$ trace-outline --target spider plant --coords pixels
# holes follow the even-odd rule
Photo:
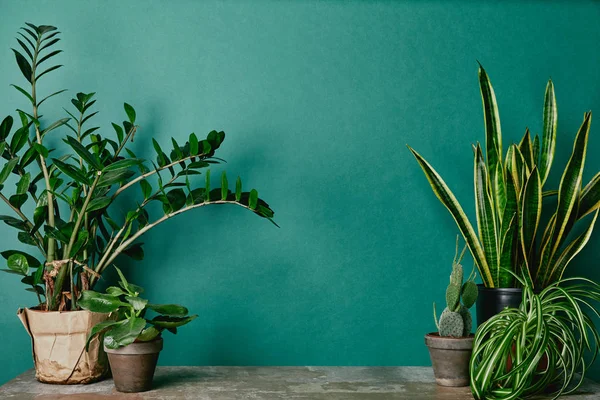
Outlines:
[[[475,335],[473,352],[470,364],[471,384],[472,393],[476,399],[490,399],[506,400],[529,397],[542,393],[550,387],[554,388],[551,393],[554,398],[574,391],[582,384],[586,371],[598,354],[599,333],[585,310],[599,316],[598,310],[591,303],[600,300],[600,285],[584,278],[568,278],[552,283],[538,294],[522,279],[524,287],[522,302],[519,308],[507,308],[481,325]],[[591,352],[590,360],[586,362],[583,357],[586,351]]]
[[[22,282],[36,294],[41,308],[49,311],[78,309],[77,300],[83,290],[92,289],[105,269],[120,255],[124,254],[138,260],[143,258],[142,243],[137,241],[144,233],[175,216],[208,205],[231,204],[240,206],[271,221],[274,214],[266,202],[258,198],[258,191],[243,192],[239,176],[233,192],[229,189],[227,175],[222,174],[219,187],[211,186],[209,165],[223,161],[214,154],[225,138],[225,132],[212,131],[201,141],[193,132],[182,146],[172,137],[172,150],[164,152],[157,140],[151,139],[157,156],[155,161],[148,162],[136,156],[128,146],[138,131],[135,108],[125,102],[124,109],[127,119],[121,124],[112,123],[115,135],[111,138],[101,135],[98,126],[91,125],[95,93],[78,93],[71,101],[74,108],[64,117],[49,123],[40,114],[48,99],[65,92],[61,90],[41,98],[38,88],[39,81],[62,65],[50,63],[63,51],[54,49],[60,39],[57,27],[28,24],[18,34],[17,42],[21,50],[13,49],[18,66],[26,81],[27,89],[12,84],[27,100],[32,109],[28,112],[18,109],[20,127],[13,131],[13,117],[7,116],[0,125],[0,154],[6,161],[0,169],[0,199],[5,202],[15,215],[1,215],[0,220],[19,231],[17,237],[21,243],[37,248],[44,261],[26,251],[10,250],[1,253],[7,260],[9,272],[22,276]],[[142,200],[133,203],[131,196],[118,205],[127,212],[124,219],[109,215],[109,206],[130,190],[140,190]],[[59,150],[47,147],[48,137],[69,128],[73,135],[65,135],[63,139],[69,150],[58,156]],[[153,218],[149,210],[152,204],[159,204],[163,214]],[[11,175],[18,179],[14,191],[5,185]],[[205,178],[203,183],[192,183],[203,169]],[[26,215],[28,210],[33,210],[32,215]]]
[[[477,234],[456,197],[437,171],[416,151],[409,147],[426,176],[435,194],[452,215],[466,241],[485,286],[490,288],[511,287],[516,284],[511,273],[525,272],[526,281],[536,288],[543,288],[561,279],[567,266],[588,242],[594,227],[600,205],[600,173],[596,174],[589,183],[582,188],[582,179],[586,155],[588,138],[592,116],[590,112],[584,114],[583,122],[576,136],[572,153],[563,173],[558,190],[543,191],[554,159],[558,112],[553,83],[549,79],[545,92],[542,136],[532,136],[528,128],[519,144],[511,144],[504,156],[500,120],[494,91],[487,73],[480,64],[479,71],[479,82],[483,106],[486,142],[484,151],[479,143],[473,146],[474,158],[474,180]],[[558,204],[550,219],[543,225],[541,220],[543,197],[558,196]],[[579,220],[584,227],[580,235],[569,241],[567,237]]]

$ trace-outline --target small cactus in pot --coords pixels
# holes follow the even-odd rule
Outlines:
[[[441,315],[438,321],[434,302],[434,318],[440,336],[447,337],[465,337],[471,335],[472,325],[472,318],[469,310],[475,303],[477,298],[478,292],[477,286],[474,281],[475,277],[475,269],[463,284],[463,268],[461,262],[467,246],[465,246],[459,256],[457,247],[457,251],[453,261],[452,270],[450,277],[450,282],[446,290],[446,306]]]
[[[438,333],[430,333],[425,336],[425,342],[429,349],[436,382],[443,386],[469,386],[469,362],[472,352],[473,343],[472,328],[472,318],[469,310],[477,300],[478,289],[475,283],[475,271],[473,270],[465,282],[461,262],[465,253],[466,246],[459,255],[458,248],[458,237],[457,245],[452,267],[449,284],[446,290],[446,307],[441,314],[438,322],[435,302],[433,308],[435,322],[438,329]]]

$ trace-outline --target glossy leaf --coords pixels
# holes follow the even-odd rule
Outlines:
[[[221,183],[221,200],[226,200],[228,195],[228,183],[227,178],[225,170],[222,174]]]
[[[13,125],[14,120],[12,116],[8,116],[4,118],[0,124],[0,141],[4,141],[8,136]]]
[[[92,167],[96,170],[99,171],[103,169],[103,166],[97,158],[92,154],[76,139],[70,136],[67,136],[66,143],[70,145],[70,146],[88,165]]]
[[[187,308],[183,306],[174,304],[151,304],[147,304],[147,308],[152,310],[158,313],[166,316],[175,317],[183,317],[187,316],[189,312]]]
[[[179,189],[174,189],[168,192],[167,194],[167,198],[171,206],[173,211],[177,211],[181,209],[185,204],[186,200],[186,196],[184,191],[183,190],[178,188]]]
[[[104,166],[104,171],[109,171],[116,170],[124,168],[128,168],[139,165],[139,164],[143,163],[143,160],[138,159],[134,159],[128,158],[130,159],[125,159],[117,161],[105,167]]]
[[[92,339],[96,336],[102,333],[112,327],[120,325],[124,325],[128,321],[116,321],[110,320],[108,321],[104,321],[97,324],[91,329],[90,333],[86,342],[86,352],[89,348],[89,345]]]
[[[135,124],[136,117],[136,113],[133,107],[127,103],[124,103],[124,108],[127,115],[130,123],[133,124]]]
[[[86,209],[86,212],[90,212],[95,211],[106,208],[111,202],[113,198],[106,196],[101,196],[103,197],[98,197],[91,200],[88,205]]]
[[[146,321],[142,318],[133,317],[129,319],[124,323],[116,326],[105,334],[104,341],[105,346],[110,349],[116,349],[130,344],[134,342],[146,326]]]
[[[32,68],[30,64],[27,60],[21,53],[14,49],[12,49],[15,55],[16,60],[19,67],[23,75],[27,80],[27,81],[31,83],[32,81]]]
[[[258,193],[256,189],[252,189],[249,194],[249,196],[248,205],[251,210],[255,210],[258,204]]]
[[[125,296],[126,301],[132,306],[134,310],[138,311],[143,310],[148,302],[148,300],[138,297],[129,296]]]
[[[81,297],[78,301],[78,305],[82,308],[93,312],[104,313],[108,313],[116,311],[120,307],[124,306],[128,306],[128,304],[122,302],[117,298],[113,296],[99,293],[93,291],[87,290],[83,290]]]
[[[41,132],[42,136],[66,124],[70,119],[71,118],[63,118],[53,123]]]
[[[156,326],[167,329],[172,328],[176,328],[184,325],[188,323],[198,317],[195,315],[184,317],[177,317],[161,315],[154,318],[148,322],[153,325]]]
[[[153,326],[149,326],[143,330],[137,338],[138,343],[139,342],[147,342],[153,340],[160,335],[161,331],[156,328]]]
[[[79,183],[89,185],[90,183],[88,179],[80,170],[73,166],[57,159],[52,159],[53,165],[57,168],[62,172]]]
[[[25,90],[22,88],[16,85],[11,84],[12,88],[13,87],[22,94],[29,100],[32,105],[35,105],[33,97]]]
[[[113,185],[113,184],[122,183],[124,182],[135,174],[134,172],[126,168],[122,168],[124,169],[105,171],[107,172],[103,172],[97,184],[97,187],[100,188]]]
[[[235,199],[238,203],[241,199],[242,191],[242,184],[241,179],[238,175],[238,177],[236,181],[236,186]]]
[[[24,255],[16,253],[9,256],[7,260],[7,265],[9,269],[22,275],[27,276],[29,272],[29,264],[26,257]]]
[[[12,154],[16,154],[27,144],[29,136],[29,126],[24,126],[16,131],[13,135],[10,143],[10,147]]]
[[[580,194],[578,213],[578,219],[580,219],[592,212],[596,210],[600,207],[600,173],[597,173],[592,179],[583,189]]]
[[[3,184],[9,176],[17,164],[19,160],[18,158],[14,158],[10,160],[9,160],[0,171],[0,184]]]

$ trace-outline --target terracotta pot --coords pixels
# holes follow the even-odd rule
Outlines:
[[[469,363],[472,352],[474,336],[472,335],[463,338],[445,337],[441,337],[437,332],[425,335],[425,342],[428,347],[432,363],[435,378],[438,385],[455,387],[468,386],[470,382],[469,367]]]
[[[159,338],[150,342],[143,342],[135,343],[116,349],[112,349],[104,348],[108,356],[116,389],[120,392],[124,392],[128,393],[149,391],[152,387],[153,378],[159,355],[163,347],[163,339]]]
[[[17,314],[32,339],[32,350],[37,380],[44,383],[63,384],[82,384],[95,382],[109,374],[108,362],[99,337],[94,338],[90,343],[89,352],[85,351],[85,344],[93,326],[108,319],[109,314],[94,313],[86,311],[50,312],[27,309],[19,309]]]

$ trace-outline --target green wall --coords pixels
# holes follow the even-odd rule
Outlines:
[[[173,301],[184,304],[201,317],[167,340],[160,362],[164,365],[429,365],[423,334],[434,330],[431,301],[442,302],[458,229],[435,197],[404,144],[410,143],[433,163],[468,209],[472,210],[472,143],[484,139],[476,60],[484,64],[496,88],[506,144],[518,140],[528,125],[534,132],[540,132],[543,94],[548,77],[554,80],[560,110],[557,155],[550,183],[556,186],[585,110],[600,112],[600,3],[596,1],[376,1],[94,1],[1,1],[0,6],[0,114],[5,115],[27,104],[8,84],[23,82],[12,55],[15,33],[24,21],[58,26],[63,33],[61,64],[65,64],[40,90],[71,89],[43,113],[58,116],[76,91],[97,91],[99,115],[96,120],[110,130],[109,122],[123,120],[122,104],[125,100],[136,107],[141,130],[133,146],[142,156],[152,157],[151,136],[167,146],[170,136],[183,139],[191,132],[204,133],[221,128],[228,136],[220,151],[230,176],[239,175],[275,208],[281,230],[241,209],[220,207],[202,209],[162,225],[145,237],[146,259],[137,265],[123,258],[119,263],[155,302]],[[18,307],[31,305],[34,299],[12,275],[0,275],[0,384],[31,366],[30,344],[14,313]],[[600,279],[599,231],[570,271]],[[600,168],[600,128],[592,124],[586,179]],[[0,226],[1,249],[16,247],[15,232]],[[10,213],[5,205],[0,205],[0,214]]]

